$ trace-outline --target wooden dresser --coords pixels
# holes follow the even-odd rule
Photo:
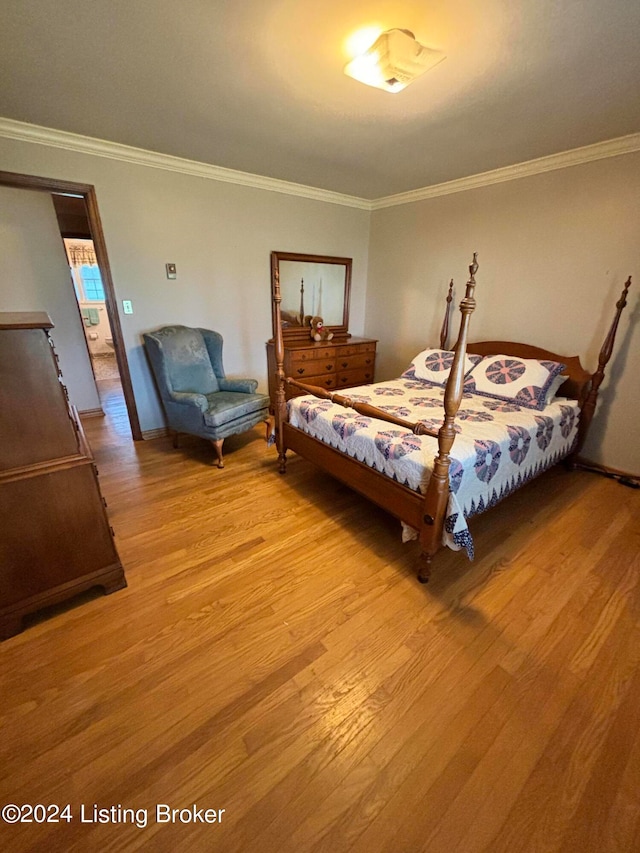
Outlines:
[[[124,571],[117,553],[99,485],[97,470],[77,415],[70,406],[48,330],[53,326],[45,313],[0,313],[0,639],[8,638],[22,630],[22,616],[70,597],[93,586],[99,586],[109,593],[126,586]]]
[[[322,387],[327,390],[338,390],[374,382],[374,376],[377,341],[373,339],[352,337],[344,337],[327,342],[301,341],[285,341],[284,371],[285,375],[305,383]],[[275,400],[276,380],[275,343],[271,340],[267,345],[269,380],[269,392],[273,407]],[[302,393],[287,385],[286,393],[287,399]]]

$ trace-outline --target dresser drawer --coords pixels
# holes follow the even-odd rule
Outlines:
[[[301,360],[291,359],[289,375],[293,378],[297,378],[303,381],[307,381],[306,377],[313,376],[319,376],[323,374],[335,373],[336,369],[336,361],[333,352],[329,356],[321,359],[307,360]]]
[[[364,368],[353,370],[343,371],[339,371],[337,375],[337,387],[340,388],[352,387],[372,383],[374,376],[373,365],[370,369]]]
[[[371,342],[343,345],[336,347],[337,357],[358,355],[366,353],[375,353],[376,349],[376,341],[371,341]]]
[[[359,353],[355,355],[342,355],[336,358],[336,367],[337,371],[342,372],[346,370],[356,370],[356,369],[373,371],[375,364],[375,352]]]
[[[291,363],[305,362],[329,358],[334,360],[336,352],[336,347],[319,347],[311,346],[290,351]]]
[[[333,373],[314,376],[310,376],[300,380],[306,384],[318,387],[328,391],[332,391],[336,390],[336,375]],[[286,399],[296,396],[303,395],[307,392],[289,385],[286,388]]]

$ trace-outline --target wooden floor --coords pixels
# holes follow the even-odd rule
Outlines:
[[[2,763],[0,803],[70,805],[71,822],[0,826],[2,851],[295,851],[514,853],[525,851],[576,853],[640,850],[640,493],[593,473],[553,470],[473,523],[478,556],[472,564],[459,554],[442,552],[428,587],[416,583],[417,545],[400,543],[399,523],[295,456],[284,479],[277,474],[275,451],[265,445],[261,428],[226,442],[226,469],[212,468],[213,448],[194,438],[175,451],[166,439],[132,444],[121,399],[115,388],[105,398],[108,415],[86,421],[129,587],[108,597],[96,594],[31,619],[24,633],[0,644]],[[221,823],[183,822],[157,822],[156,804],[178,809],[223,810]],[[91,823],[96,808],[105,810],[109,823]]]

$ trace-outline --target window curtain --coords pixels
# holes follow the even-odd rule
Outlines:
[[[89,243],[86,244],[70,242],[66,244],[67,252],[70,264],[74,267],[89,266],[97,266],[97,261],[93,245]]]

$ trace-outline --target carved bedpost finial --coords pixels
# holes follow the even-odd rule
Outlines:
[[[453,293],[454,281],[452,277],[449,284],[448,293],[446,299],[445,312],[440,335],[440,350],[446,350],[447,346],[449,330],[449,324],[450,306],[453,299]]]
[[[631,277],[630,275],[625,283],[620,299],[616,304],[616,309],[620,312],[623,310],[627,303],[626,301],[629,289],[631,285]]]
[[[620,297],[616,304],[616,311],[610,328],[600,350],[597,369],[592,377],[590,389],[582,406],[579,425],[578,438],[572,457],[576,457],[583,447],[588,428],[595,412],[599,389],[604,379],[606,367],[612,355],[616,335],[622,312],[627,303],[627,296],[631,283],[631,276],[629,276],[624,286]]]
[[[305,279],[301,278],[300,297],[300,323],[303,327],[304,325],[305,310],[304,305],[304,280]]]
[[[273,296],[274,302],[279,303],[281,302],[281,295],[279,279],[279,272],[276,268],[273,273]]]
[[[475,274],[479,267],[477,260],[477,252],[473,252],[473,260],[469,267],[470,277],[466,285],[466,294],[460,305],[460,309],[463,315],[472,313],[476,306],[476,303],[474,297],[475,285],[476,287]],[[460,336],[456,346],[457,347],[460,342]]]

